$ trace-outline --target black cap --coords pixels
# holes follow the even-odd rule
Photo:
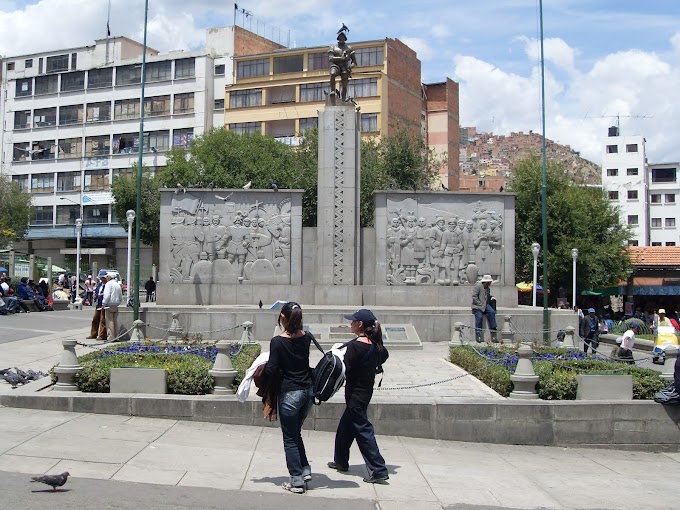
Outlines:
[[[344,318],[353,321],[359,321],[365,323],[369,323],[377,321],[377,319],[371,311],[367,309],[361,309],[354,313],[355,314],[344,315]]]

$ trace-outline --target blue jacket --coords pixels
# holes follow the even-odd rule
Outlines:
[[[35,298],[34,293],[30,287],[25,283],[24,284],[23,282],[18,285],[17,290],[18,295],[21,299],[32,300]]]

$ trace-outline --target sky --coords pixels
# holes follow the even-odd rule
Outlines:
[[[240,0],[236,12],[233,3],[214,0],[149,0],[148,45],[162,52],[178,49],[198,49],[204,44],[206,27],[233,25],[235,12],[238,25],[277,38],[295,47],[331,45],[342,22],[349,27],[349,42],[396,37],[415,49],[422,64],[422,79],[424,83],[444,81],[448,77],[460,83],[460,124],[499,134],[532,130],[541,133],[539,0],[368,0],[346,0],[334,3],[328,0]],[[545,0],[543,8],[546,113],[546,137],[577,151],[600,165],[608,126],[620,124],[621,134],[645,136],[649,163],[680,162],[680,137],[676,127],[680,114],[680,4],[679,0],[632,1],[628,0]],[[109,0],[0,0],[0,55],[8,56],[88,45],[105,36]],[[110,24],[112,35],[123,35],[141,41],[143,33],[143,0],[111,0]]]

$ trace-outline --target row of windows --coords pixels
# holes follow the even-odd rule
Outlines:
[[[28,175],[12,176],[12,182],[17,184],[22,191],[37,193],[70,192],[77,191],[108,191],[110,188],[110,169],[97,169],[91,170],[67,172],[61,172],[57,173],[56,182],[54,173],[36,174],[31,175],[30,180]],[[113,178],[120,176],[128,177],[132,175],[132,168],[113,169]]]
[[[638,190],[627,190],[627,200],[638,200],[639,198]],[[676,202],[675,198],[675,194],[672,193],[668,194],[664,194],[665,203],[669,204],[673,204]],[[650,202],[654,204],[660,204],[662,195],[660,194],[650,194]],[[610,200],[619,200],[619,191],[609,191],[608,196]]]
[[[61,125],[59,126],[96,122],[108,121],[112,120],[111,101],[73,105],[32,110],[15,111],[14,116],[14,129],[25,129]],[[144,117],[150,117],[174,114],[186,114],[194,112],[194,92],[178,94],[150,97],[145,98],[144,105]],[[136,119],[140,117],[140,99],[124,99],[114,101],[113,112],[113,120]]]
[[[299,55],[277,56],[242,61],[237,63],[237,78],[249,78],[261,76],[266,76],[270,74],[270,66],[274,75],[304,71],[304,54]],[[358,67],[382,65],[384,60],[384,49],[382,45],[377,47],[361,48],[354,50]],[[326,70],[330,68],[328,52],[307,53],[307,70]]]
[[[661,246],[663,245],[662,242],[653,242],[652,241],[651,246]],[[674,242],[667,242],[666,241],[665,246],[676,246],[676,243]],[[637,240],[635,245],[636,247],[637,245]]]
[[[106,156],[110,154],[117,154],[136,153],[139,149],[139,132],[131,133],[87,137],[68,138],[56,140],[48,140],[29,143],[15,143],[13,149],[13,161],[17,162],[22,161],[77,159],[83,157],[91,157]],[[171,140],[174,147],[188,148],[190,142],[194,135],[193,128],[173,129],[171,138],[169,130],[145,132],[143,139],[143,151],[148,152],[165,151],[169,149]]]
[[[39,206],[32,208],[32,216],[29,224],[33,226],[58,225],[74,225],[77,218],[80,218],[80,207],[75,206],[56,206],[56,216],[54,206]],[[109,222],[109,205],[95,205],[93,206],[83,206],[83,224],[99,224],[118,223],[112,210],[112,217]]]
[[[638,151],[638,144],[626,144],[625,148],[627,153],[637,153]],[[607,145],[606,148],[606,152],[611,154],[620,152],[618,150],[618,145]]]
[[[67,71],[69,70],[69,54],[62,54],[38,59],[38,72],[41,73],[45,72],[49,73]],[[77,67],[77,53],[70,54],[71,70],[75,70]],[[33,58],[24,60],[24,68],[27,69],[33,68]],[[8,71],[12,71],[15,70],[16,62],[12,61],[7,64]],[[43,69],[43,62],[47,63]]]
[[[638,168],[627,168],[626,171],[626,175],[629,176],[637,176],[638,174]],[[618,176],[618,169],[613,169],[609,168],[611,169],[607,169],[607,176],[610,177],[614,177]]]
[[[247,122],[245,123],[233,123],[229,124],[229,130],[239,134],[246,134],[261,133],[262,129],[262,122]],[[378,121],[376,113],[368,113],[366,114],[361,114],[361,133],[378,132]],[[318,117],[312,117],[310,118],[303,118],[299,119],[299,129],[300,133],[304,133],[308,129],[318,127]],[[280,136],[295,136],[294,132],[288,133],[279,133]],[[292,129],[294,129],[294,123],[291,123]]]
[[[639,215],[627,215],[627,221],[628,225],[635,226],[639,225]],[[671,217],[669,218],[665,218],[664,223],[665,228],[675,228],[676,224],[676,218]],[[661,218],[652,218],[651,223],[651,228],[662,228],[662,223]]]
[[[32,78],[16,79],[15,97],[51,94],[59,92],[81,91],[86,89],[92,89],[112,87],[114,82],[113,75],[113,67],[109,67],[85,71],[75,71],[67,73],[39,76]],[[171,61],[154,62],[146,64],[146,82],[155,82],[172,80],[174,64],[174,79],[194,78],[195,74],[195,61],[193,57]],[[115,86],[121,86],[141,83],[141,64],[119,66],[115,67]],[[68,65],[65,69],[55,68],[46,72],[68,71]]]

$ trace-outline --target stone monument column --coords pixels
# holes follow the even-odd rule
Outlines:
[[[319,114],[319,149],[317,225],[318,238],[317,273],[317,281],[323,285],[360,285],[360,217],[359,202],[360,178],[360,128],[359,115],[353,104],[337,101],[337,105],[328,105]]]

